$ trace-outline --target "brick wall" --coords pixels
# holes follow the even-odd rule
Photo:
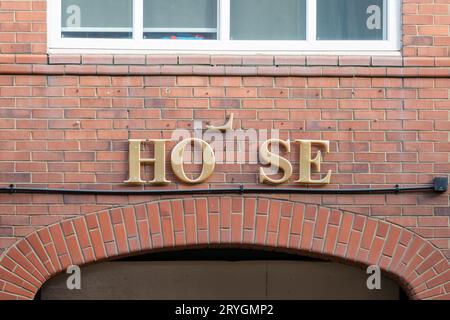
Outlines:
[[[376,187],[399,184],[427,184],[436,176],[447,175],[450,167],[448,79],[420,78],[245,77],[199,76],[69,76],[1,75],[1,138],[2,142],[1,181],[4,186],[11,184],[59,187],[115,189],[122,187],[128,173],[128,138],[169,138],[175,129],[192,129],[194,119],[221,125],[230,113],[235,113],[235,128],[250,129],[278,129],[282,139],[318,139],[331,141],[331,152],[324,156],[323,172],[332,169],[331,187],[369,186]],[[428,238],[450,256],[448,239],[450,235],[448,195],[399,195],[338,196],[332,195],[308,197],[316,202],[371,216],[378,216],[403,225]],[[2,224],[9,224],[2,231],[2,247],[6,247],[35,227],[42,226],[68,215],[84,214],[115,204],[125,203],[130,200],[104,197],[0,195]],[[257,185],[259,164],[219,164],[207,185],[220,186],[244,183]],[[288,155],[297,174],[298,148],[294,143],[292,152]],[[171,170],[167,168],[169,180],[176,182]]]
[[[436,176],[447,176],[449,171],[450,87],[450,0],[409,1],[403,0],[403,56],[344,56],[134,55],[47,55],[45,1],[0,1],[0,185],[113,189],[128,188],[122,184],[127,177],[127,139],[169,137],[173,129],[191,129],[194,118],[220,125],[233,112],[235,116],[235,128],[279,129],[283,138],[292,140],[301,138],[331,140],[331,152],[325,155],[322,171],[333,170],[330,188],[391,186],[397,184],[427,184]],[[292,200],[318,204],[384,220],[402,226],[428,241],[450,260],[449,194],[289,196]],[[1,194],[0,199],[0,254],[31,232],[58,221],[120,206],[152,200],[133,197],[38,195],[15,195]],[[258,165],[236,165],[219,165],[208,183],[199,187],[257,184]],[[290,157],[297,175],[298,150],[294,145]],[[170,181],[176,180],[168,167]]]

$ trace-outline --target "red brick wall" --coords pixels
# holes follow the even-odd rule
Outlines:
[[[192,129],[194,118],[221,125],[230,113],[235,113],[235,128],[250,129],[278,129],[283,139],[314,139],[331,140],[331,152],[324,156],[323,172],[332,169],[331,187],[367,186],[378,187],[399,184],[428,184],[436,176],[448,175],[449,167],[449,79],[418,78],[238,77],[174,76],[137,76],[127,77],[6,75],[1,77],[0,137],[2,141],[1,181],[4,186],[11,184],[82,188],[121,188],[128,175],[128,138],[170,138],[174,129]],[[450,238],[448,194],[338,196],[330,195],[306,197],[311,201],[367,215],[382,217],[410,228],[438,246],[450,257],[448,237]],[[67,216],[87,213],[130,200],[104,197],[0,195],[0,208],[3,227],[1,245],[5,248],[37,226],[42,226]],[[220,164],[207,185],[222,186],[244,183],[257,185],[259,165]],[[294,144],[289,155],[297,175],[298,147]],[[168,178],[176,184],[177,180],[168,166]]]
[[[193,119],[209,120],[214,124],[223,124],[227,116],[234,112],[236,128],[279,129],[283,138],[301,138],[331,140],[331,152],[325,155],[322,171],[333,170],[330,188],[357,186],[383,187],[398,184],[427,184],[436,176],[447,176],[449,171],[450,85],[450,0],[409,1],[403,0],[403,56],[326,56],[128,55],[47,55],[45,1],[0,1],[0,185],[115,189],[127,187],[122,183],[127,177],[127,138],[169,137],[174,128],[192,129]],[[292,200],[318,204],[384,220],[400,225],[426,240],[450,260],[449,194],[290,196]],[[4,195],[0,196],[0,254],[31,232],[58,221],[106,209],[152,200],[135,197],[36,195]],[[257,184],[258,165],[217,165],[215,173],[204,187],[245,183]],[[297,174],[298,150],[294,147],[290,156]]]
[[[403,56],[417,58],[409,60],[416,64],[431,66],[436,58],[443,58],[436,65],[448,65],[449,48],[450,44],[449,24],[450,18],[449,0],[402,0],[403,40],[404,45]],[[47,54],[46,43],[47,39],[46,28],[46,1],[34,0],[29,1],[23,0],[3,0],[0,4],[0,19],[1,23],[0,36],[0,53],[5,54],[22,54],[26,55],[33,54]],[[34,63],[34,60],[29,60],[24,56],[16,63]]]
[[[436,248],[427,241],[395,224],[372,218],[315,205],[307,205],[294,201],[248,196],[200,196],[193,199],[171,199],[97,212],[62,221],[34,232],[21,241],[3,256],[0,277],[0,299],[31,299],[45,280],[57,273],[62,272],[72,264],[81,265],[119,256],[170,248],[175,246],[192,248],[207,243],[209,247],[249,247],[255,249],[267,249],[322,258],[329,258],[355,266],[378,265],[399,283],[412,299],[449,299],[448,275],[449,263]]]

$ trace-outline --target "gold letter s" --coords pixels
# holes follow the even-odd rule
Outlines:
[[[260,168],[260,182],[265,183],[280,184],[286,182],[291,177],[293,169],[290,162],[286,159],[269,151],[269,145],[276,143],[278,143],[284,147],[288,153],[290,150],[290,140],[285,141],[278,139],[271,139],[264,142],[261,146],[260,155],[263,160],[268,163],[282,169],[284,173],[283,177],[279,179],[273,179],[268,177],[264,169],[265,168]]]

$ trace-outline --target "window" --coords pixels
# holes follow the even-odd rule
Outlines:
[[[217,1],[205,0],[168,0],[144,0],[144,39],[159,39],[182,40],[194,39],[197,40],[208,40],[217,39],[218,24],[217,23]]]
[[[200,52],[223,51],[238,51],[242,52],[269,51],[299,52],[308,51],[391,51],[400,49],[400,0],[217,0],[48,0],[49,48],[50,52],[70,52],[109,51],[113,52],[154,51]]]
[[[306,0],[284,0],[280,1],[264,0],[231,0],[230,13],[230,40],[306,40]]]
[[[61,37],[66,38],[131,38],[133,32],[132,17],[133,5],[132,0],[103,0],[99,1],[93,0],[62,0],[61,9]]]

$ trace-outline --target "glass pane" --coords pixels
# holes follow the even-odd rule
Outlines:
[[[383,0],[317,0],[317,40],[381,40],[386,39],[384,29],[384,14],[386,9]]]
[[[231,34],[230,36],[232,40],[306,40],[306,0],[231,0]]]
[[[61,7],[62,13],[61,15],[62,37],[81,38],[132,38],[132,0],[62,0]]]
[[[151,39],[167,39],[190,40],[217,39],[217,0],[144,0],[144,38]]]

